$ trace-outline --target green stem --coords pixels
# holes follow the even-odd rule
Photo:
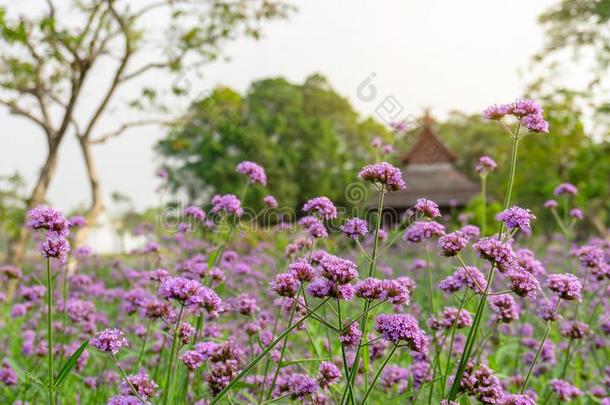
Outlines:
[[[428,281],[430,305],[430,313],[433,314],[435,313],[434,296],[434,290],[432,273],[431,264],[430,254],[428,245],[426,242],[425,246],[427,262]]]
[[[136,397],[144,404],[148,403],[139,393],[132,384],[127,377],[126,373],[120,365],[115,355],[111,353],[111,356],[120,374],[123,379],[128,385],[133,392]]]
[[[486,234],[486,221],[487,217],[486,210],[487,212],[486,191],[486,175],[482,175],[481,178],[481,198],[482,202],[481,213],[482,213],[481,220],[481,235],[483,238]]]
[[[150,332],[152,324],[152,320],[150,318],[147,325],[147,327],[146,334],[145,334],[141,348],[139,352],[138,357],[136,363],[134,367],[134,373],[137,373],[139,369],[145,350],[147,342]]]
[[[492,265],[489,274],[485,291],[479,302],[473,323],[469,332],[465,346],[448,399],[451,400],[455,399],[459,389],[465,368],[470,357],[474,344],[487,299],[487,294],[490,288],[494,273],[494,265]],[[514,184],[518,152],[519,136],[520,124],[518,124],[516,132],[511,134],[513,141],[511,155],[511,162],[510,171],[504,205],[504,211],[509,207],[512,195],[512,191]],[[501,240],[505,229],[504,222],[501,222],[498,236],[498,240]]]
[[[560,229],[566,238],[566,239],[570,239],[570,234],[563,222],[559,216],[555,208],[552,208],[551,211]]]
[[[172,393],[173,377],[173,366],[176,355],[177,349],[177,344],[181,321],[184,310],[184,304],[182,302],[173,336],[168,365],[165,382],[165,387],[163,399],[163,404],[167,405],[171,398]]]
[[[384,191],[383,187],[379,190],[379,194],[377,210],[377,219],[375,228],[373,248],[369,268],[368,277],[373,277],[376,269],[377,256],[377,252],[379,244],[379,234],[382,222],[385,190]],[[357,348],[353,366],[352,365],[350,376],[350,385],[353,384],[354,378],[359,366],[360,357],[360,353],[362,350],[362,340],[367,339],[368,331],[368,320],[369,316],[368,311],[370,307],[370,300],[365,302],[364,312],[366,313],[363,319],[361,331],[362,333],[362,339]],[[364,372],[365,386],[367,385],[369,356],[369,347],[365,345],[362,356],[363,358]],[[351,395],[350,397],[353,402],[353,398]],[[345,394],[348,391],[344,391]]]
[[[444,397],[446,382],[450,371],[452,360],[451,362],[451,358],[453,351],[455,334],[457,329],[457,321],[453,323],[452,328],[449,347],[448,356],[445,372],[442,376],[441,397]],[[456,320],[459,319],[462,309],[463,309],[468,291],[468,287],[466,287],[456,316]]]
[[[329,298],[326,298],[317,306],[289,327],[266,348],[252,361],[228,384],[211,400],[210,405],[212,405],[216,403],[245,375],[264,357],[272,350],[274,346],[281,341],[308,318],[313,313],[323,306]]]
[[[537,361],[539,357],[544,344],[548,336],[551,329],[553,322],[548,320],[548,324],[546,329],[542,340],[539,346],[535,356],[529,369],[525,379],[522,385],[520,390],[520,394],[524,393],[527,387],[529,379]]]
[[[448,400],[454,400],[458,392],[465,369],[471,353],[478,330],[479,324],[482,317],[487,299],[487,294],[490,288],[494,273],[494,266],[492,266],[490,270],[485,291],[479,302],[473,323],[470,329],[464,349],[459,363],[454,382],[453,382]]]
[[[381,374],[381,373],[397,349],[399,345],[395,344],[388,356],[386,358],[381,366],[375,375],[373,380],[366,392],[361,402],[361,404],[365,404],[368,397],[372,391],[376,384]]]
[[[349,367],[343,344],[341,342],[341,351],[344,368],[345,378],[346,376],[346,382],[347,388],[352,399],[353,397],[353,389],[350,381],[349,374]],[[341,308],[339,299],[337,299],[337,310],[338,318],[339,330],[341,330],[343,323],[341,313]]]
[[[566,351],[566,353],[561,374],[561,379],[564,380],[567,373],[567,367],[569,363],[570,355],[570,353],[574,339],[570,338],[569,341]]]
[[[285,351],[287,346],[288,338],[288,334],[284,340],[282,346],[279,359],[270,388],[265,399],[268,400],[271,398],[280,370],[282,366],[282,362],[285,355]],[[298,293],[292,307],[291,312],[288,323],[288,327],[290,327],[293,321],[297,305],[297,302],[299,298],[299,294]]]
[[[260,392],[259,402],[262,402],[264,397],[265,387],[268,373],[271,359],[268,356],[265,363],[264,372],[263,376],[264,375],[263,379],[261,383]],[[280,314],[279,309],[279,307],[276,311],[272,336],[274,337],[277,332],[277,328],[279,323],[279,316]]]
[[[62,320],[62,344],[66,344],[68,337],[66,330],[67,328],[67,311],[68,289],[68,265],[66,264],[63,278],[62,283],[62,299],[63,303]],[[59,365],[60,369],[63,365],[64,357],[64,352],[63,348],[60,352],[60,358]]]
[[[50,263],[50,258],[47,258],[46,268],[47,282],[47,324],[48,352],[48,363],[49,395],[49,402],[51,405],[55,405],[54,376],[54,367],[53,350],[54,346],[53,333],[53,316],[52,312],[53,296],[52,281]]]

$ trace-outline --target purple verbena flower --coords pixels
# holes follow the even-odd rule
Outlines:
[[[300,283],[292,274],[288,273],[281,273],[276,276],[274,280],[270,282],[271,289],[279,295],[285,297],[294,297],[298,290]],[[308,293],[311,286],[311,283],[308,287]]]
[[[278,207],[278,203],[275,197],[271,195],[268,195],[263,198],[263,202],[267,207],[272,208],[276,208]]]
[[[481,156],[478,162],[475,167],[475,170],[478,174],[483,175],[487,175],[487,174],[496,170],[497,166],[496,162],[490,157],[488,156]]]
[[[573,196],[577,195],[578,191],[577,187],[570,183],[565,182],[567,183],[562,183],[557,186],[554,190],[553,194],[556,196],[565,195]]]
[[[336,207],[334,205],[331,200],[326,197],[322,196],[320,197],[316,197],[309,200],[305,203],[303,207],[303,211],[307,213],[311,213],[319,215],[322,219],[329,220],[335,219],[337,215]]]
[[[454,256],[458,254],[463,248],[467,246],[469,240],[463,232],[459,231],[455,231],[448,234],[441,236],[438,241],[438,244],[441,249],[444,256]]]
[[[417,320],[413,316],[406,314],[383,314],[376,317],[375,322],[375,328],[377,332],[381,334],[383,339],[391,342],[397,344],[402,341],[406,343],[411,350],[422,353],[427,353],[429,344],[427,337],[419,327]]]
[[[320,387],[326,388],[330,385],[337,383],[341,377],[341,373],[338,367],[332,363],[326,361],[320,362],[319,370],[320,376],[317,381]]]
[[[386,162],[381,162],[368,165],[362,168],[358,175],[359,178],[365,181],[373,182],[385,191],[398,191],[404,189],[406,186],[401,173],[400,169],[397,168]]]
[[[510,269],[516,259],[516,256],[511,247],[508,243],[504,243],[499,241],[493,237],[484,238],[475,243],[473,247],[479,257],[492,262],[495,263],[500,271],[504,272]]]
[[[494,319],[498,322],[509,323],[515,320],[519,319],[519,309],[514,299],[511,295],[505,294],[499,295],[493,295],[489,297],[488,301],[491,308],[494,313]]]
[[[150,399],[154,397],[159,386],[145,373],[141,372],[137,374],[127,376],[127,379],[131,385],[143,399]],[[132,389],[128,383],[122,380],[120,388],[121,395],[128,395],[133,393]]]
[[[125,347],[128,346],[128,341],[124,336],[123,332],[117,329],[106,329],[102,331],[97,333],[94,338],[90,340],[91,345],[102,351],[116,355],[121,347]]]
[[[583,395],[582,391],[573,385],[565,381],[557,379],[552,379],[549,384],[554,392],[561,401],[569,401]]]
[[[364,236],[368,233],[368,229],[367,222],[359,218],[354,217],[347,220],[341,227],[341,231],[350,238],[357,239]]]
[[[497,221],[503,221],[508,229],[512,229],[519,228],[523,232],[528,235],[531,233],[531,226],[530,221],[537,218],[532,214],[530,210],[521,208],[516,206],[513,206],[503,211],[496,216]]]
[[[441,215],[438,204],[433,201],[423,198],[419,198],[414,206],[415,212],[424,216],[431,219],[436,217],[440,217]]]
[[[581,282],[573,275],[568,273],[563,274],[552,274],[547,277],[546,286],[552,291],[556,293],[559,298],[566,300],[575,300],[580,301],[582,298],[581,294],[582,286]]]
[[[262,185],[266,185],[267,179],[264,169],[259,165],[253,162],[249,161],[243,161],[237,165],[236,170],[237,172],[242,174],[247,175],[252,183],[259,183]]]
[[[434,221],[417,221],[409,226],[406,230],[403,237],[407,242],[417,243],[433,237],[439,237],[445,235],[445,230],[444,226]]]
[[[238,197],[232,194],[227,194],[223,195],[216,195],[211,199],[212,206],[211,213],[223,213],[227,215],[233,215],[239,217],[243,214],[243,210],[241,206],[241,202]]]
[[[327,255],[320,261],[320,274],[324,277],[338,284],[346,284],[359,276],[356,264],[346,259],[331,255]]]

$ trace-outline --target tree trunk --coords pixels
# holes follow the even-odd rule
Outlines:
[[[57,165],[59,147],[61,138],[58,140],[49,142],[49,148],[46,160],[40,171],[36,184],[29,198],[26,203],[26,211],[36,206],[43,203],[51,181],[55,174]],[[20,231],[9,243],[9,249],[7,257],[7,262],[14,265],[18,265],[22,259],[26,248],[30,233],[28,227],[22,226]]]
[[[90,205],[85,215],[87,226],[78,230],[75,237],[75,246],[81,246],[86,239],[88,233],[96,224],[97,220],[103,209],[103,198],[100,185],[99,173],[98,172],[94,162],[91,148],[91,144],[87,138],[78,137],[79,142],[87,172],[90,189],[91,199]]]

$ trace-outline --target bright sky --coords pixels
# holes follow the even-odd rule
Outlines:
[[[521,95],[528,78],[526,72],[530,56],[542,46],[542,32],[535,19],[553,0],[471,0],[467,1],[413,0],[309,0],[300,2],[298,13],[289,21],[267,24],[262,41],[240,40],[226,48],[231,60],[205,67],[203,80],[187,76],[194,84],[191,97],[220,84],[244,91],[252,80],[281,75],[297,83],[316,71],[325,75],[338,92],[351,100],[359,111],[371,116],[383,100],[392,95],[400,118],[420,114],[423,108],[430,107],[434,115],[442,117],[450,110],[457,109],[468,112],[478,112],[491,103],[509,101]],[[107,204],[112,191],[119,191],[131,197],[139,209],[156,204],[154,171],[159,163],[151,148],[163,134],[161,129],[147,128],[134,130],[95,149],[95,155]],[[0,114],[3,129],[0,133],[0,175],[19,171],[32,183],[44,158],[45,142],[37,128],[1,109]],[[88,191],[83,164],[75,140],[69,139],[62,147],[59,167],[48,196],[50,203],[67,210],[88,202]],[[367,77],[378,92],[371,102],[359,95],[357,88]],[[112,118],[125,113],[114,112],[103,121],[102,129],[111,130],[118,125]],[[24,0],[24,6],[43,7],[44,1]],[[171,81],[176,77],[158,75],[150,77],[152,81],[160,80]]]

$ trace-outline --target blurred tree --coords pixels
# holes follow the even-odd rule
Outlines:
[[[609,143],[594,141],[584,131],[581,112],[577,106],[572,92],[558,92],[553,96],[540,99],[545,109],[545,116],[550,124],[550,134],[530,134],[520,145],[514,195],[515,204],[532,209],[539,219],[538,223],[550,224],[553,220],[550,213],[542,207],[545,201],[553,197],[553,190],[561,182],[568,181],[578,185],[580,192],[576,201],[586,213],[588,219],[599,230],[608,225],[608,212],[610,197],[610,186],[607,175],[610,164]],[[497,161],[499,170],[488,177],[488,189],[492,198],[501,198],[504,194],[510,155],[510,138],[496,122],[485,122],[479,115],[471,116],[454,111],[445,122],[439,124],[439,132],[449,147],[457,152],[461,159],[459,165],[463,172],[477,179],[473,169],[476,162],[481,155],[489,155]]]
[[[8,247],[8,242],[18,234],[24,222],[26,200],[25,193],[25,182],[23,178],[18,172],[14,174],[6,176],[0,176],[0,224],[1,234],[0,244],[4,250]]]
[[[151,81],[147,73],[158,70],[174,73],[179,78],[171,83],[170,94],[189,95],[190,81],[184,79],[184,72],[197,71],[200,66],[217,58],[226,42],[242,36],[259,38],[261,23],[276,18],[284,18],[292,8],[278,0],[163,0],[146,2],[123,0],[75,0],[59,4],[52,0],[46,0],[42,14],[30,4],[21,15],[10,15],[20,8],[12,1],[10,9],[0,5],[0,44],[2,48],[0,59],[0,105],[6,106],[10,112],[26,119],[38,126],[46,138],[48,150],[38,178],[26,204],[26,209],[43,202],[57,165],[59,146],[69,133],[76,135],[85,164],[91,192],[91,202],[87,213],[88,221],[92,226],[103,208],[99,177],[93,160],[92,146],[116,137],[133,127],[162,123],[171,110],[161,101],[158,81]],[[109,110],[118,93],[128,83],[135,83],[136,87],[129,90],[129,96],[134,98],[128,105],[141,110],[155,109],[156,115],[122,122],[116,115],[116,129],[103,134],[98,129],[100,120]],[[13,239],[8,260],[12,262],[20,261],[29,233],[23,228]],[[92,88],[103,89],[97,101],[87,85],[93,82]],[[96,69],[108,71],[103,75],[98,74],[93,81],[89,78]],[[75,112],[82,110],[89,114],[85,119]]]
[[[539,18],[539,22],[545,30],[546,40],[544,47],[534,58],[535,65],[546,61],[546,66],[540,78],[533,83],[533,88],[551,93],[553,89],[547,87],[565,87],[565,85],[557,82],[561,70],[572,65],[566,66],[565,57],[571,52],[573,61],[581,67],[581,71],[590,74],[590,79],[584,88],[577,93],[583,100],[587,101],[596,113],[597,124],[601,129],[602,134],[607,137],[610,126],[610,101],[607,96],[610,89],[610,75],[608,74],[610,65],[610,32],[608,28],[610,23],[610,0],[560,0],[545,11]]]
[[[260,208],[264,193],[274,194],[282,207],[298,208],[309,198],[323,194],[340,204],[347,204],[345,193],[347,184],[354,181],[358,169],[371,157],[370,142],[376,135],[390,140],[390,135],[381,124],[371,119],[362,119],[345,98],[336,93],[322,76],[312,75],[301,85],[290,83],[283,78],[268,79],[254,82],[244,98],[229,88],[219,88],[207,97],[193,104],[185,124],[173,131],[157,145],[157,150],[164,158],[170,173],[170,184],[174,190],[184,189],[192,201],[204,201],[213,193],[240,193],[245,179],[235,171],[236,164],[243,160],[252,160],[264,166],[269,179],[267,190],[257,187],[249,191],[247,205]]]

